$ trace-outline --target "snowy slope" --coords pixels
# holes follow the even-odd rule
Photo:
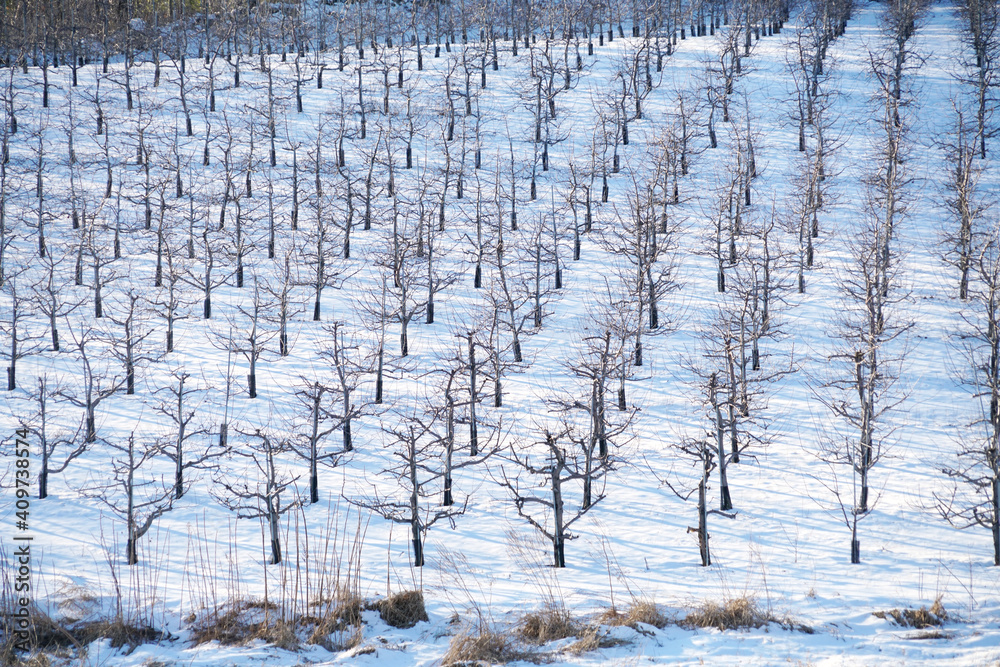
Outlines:
[[[778,318],[786,335],[766,343],[767,364],[795,370],[771,386],[767,406],[769,444],[729,468],[736,517],[710,516],[713,565],[700,567],[693,496],[685,503],[659,482],[666,478],[690,490],[699,472],[674,446],[711,428],[691,366],[702,363],[700,339],[720,303],[713,260],[702,252],[712,229],[707,213],[735,131],[719,122],[720,148],[711,151],[700,132],[690,175],[681,179],[682,203],[670,213],[681,227],[675,256],[680,287],[664,306],[678,331],[646,339],[646,363],[628,384],[628,401],[639,409],[607,482],[606,498],[573,526],[564,569],[549,568],[550,549],[520,517],[497,480],[512,469],[508,452],[456,474],[456,493],[470,495],[466,513],[427,532],[427,566],[412,568],[407,529],[349,503],[374,493],[400,494],[394,479],[378,473],[395,460],[383,429],[441,396],[430,369],[443,367],[480,311],[484,298],[472,287],[477,187],[488,202],[498,179],[506,189],[512,146],[517,155],[520,231],[503,230],[505,246],[528,253],[540,223],[550,232],[556,205],[565,287],[552,294],[541,329],[523,340],[526,361],[505,379],[503,408],[486,399],[479,409],[507,448],[525,451],[555,419],[542,400],[577,385],[566,365],[578,357],[617,260],[595,241],[627,207],[631,173],[645,179],[657,133],[674,116],[676,91],[695,86],[718,41],[714,36],[680,41],[622,152],[622,173],[609,176],[610,202],[595,205],[595,232],[583,238],[581,260],[571,261],[572,223],[564,204],[570,160],[589,164],[597,97],[615,85],[615,68],[638,40],[621,39],[596,47],[574,89],[559,96],[562,142],[552,149],[552,170],[538,174],[538,200],[527,201],[533,127],[518,93],[529,62],[506,51],[476,101],[482,121],[483,167],[465,166],[465,198],[450,197],[438,262],[458,279],[437,296],[435,324],[411,323],[409,357],[398,359],[398,324],[387,329],[387,403],[369,406],[354,426],[355,449],[336,470],[320,470],[321,502],[290,512],[281,520],[285,562],[269,566],[262,521],[238,518],[212,499],[213,475],[234,475],[247,464],[232,456],[201,476],[141,542],[139,565],[124,564],[124,522],[82,491],[108,479],[111,459],[122,455],[101,440],[53,481],[49,498],[31,501],[36,602],[53,616],[108,615],[121,603],[126,617],[166,630],[171,637],[127,653],[102,640],[88,647],[85,664],[286,664],[435,665],[476,606],[501,629],[554,599],[582,619],[638,598],[655,601],[669,617],[680,619],[702,602],[749,596],[775,616],[812,628],[812,634],[771,625],[744,631],[609,628],[621,645],[579,655],[563,650],[571,639],[543,647],[565,664],[987,664],[1000,659],[1000,568],[992,567],[990,536],[983,528],[955,531],[933,512],[933,493],[949,488],[940,468],[959,447],[957,437],[982,408],[955,376],[964,362],[954,335],[962,323],[956,273],[941,262],[936,243],[946,224],[943,153],[934,141],[946,127],[960,45],[952,6],[932,5],[911,43],[921,62],[912,72],[911,154],[906,163],[910,213],[899,228],[903,282],[910,295],[896,306],[896,317],[915,324],[898,346],[905,353],[898,387],[905,399],[888,417],[890,449],[872,473],[879,502],[859,526],[862,563],[849,564],[850,535],[829,485],[832,471],[817,455],[840,426],[817,398],[817,387],[835,373],[837,278],[850,270],[848,247],[862,213],[860,180],[871,161],[875,138],[867,53],[878,44],[878,3],[861,7],[828,54],[842,146],[833,158],[832,202],[821,214],[822,231],[805,295],[788,288]],[[123,258],[108,266],[120,276],[105,296],[107,311],[119,318],[129,288],[155,298],[156,232],[143,229],[134,126],[145,121],[177,246],[187,243],[186,198],[173,198],[175,158],[215,222],[223,194],[226,121],[233,127],[232,160],[245,164],[253,131],[254,197],[241,199],[250,246],[243,289],[231,274],[213,296],[214,318],[203,320],[198,290],[184,285],[188,317],[177,324],[176,351],[141,369],[135,396],[117,394],[98,407],[99,437],[115,443],[169,434],[168,423],[154,409],[175,368],[191,373],[199,419],[215,436],[222,419],[249,433],[260,427],[286,434],[303,414],[294,393],[301,377],[333,377],[317,352],[330,335],[321,325],[340,319],[365,355],[374,352],[379,331],[361,313],[380,297],[384,273],[377,263],[391,245],[391,199],[385,196],[386,167],[377,167],[374,229],[361,230],[357,209],[343,287],[322,292],[323,322],[312,322],[312,289],[305,283],[292,291],[300,311],[290,324],[291,354],[280,358],[273,339],[258,367],[259,398],[246,397],[246,359],[233,355],[234,392],[226,405],[227,354],[211,342],[245,324],[236,307],[250,304],[252,275],[262,282],[280,276],[282,250],[290,249],[301,282],[308,283],[313,208],[303,204],[298,233],[288,228],[292,144],[297,146],[302,201],[314,202],[310,153],[323,126],[326,188],[335,193],[334,140],[341,101],[356,98],[354,69],[325,69],[323,90],[308,86],[301,115],[295,111],[292,64],[273,59],[280,114],[277,167],[268,168],[265,128],[266,78],[246,61],[241,88],[219,86],[215,112],[208,112],[204,89],[192,95],[194,135],[186,138],[174,67],[154,89],[151,64],[132,71],[142,113],[126,111],[120,62],[106,78],[94,64],[81,70],[81,87],[70,88],[66,68],[50,71],[52,105],[40,110],[40,72],[14,73],[21,129],[10,141],[15,187],[7,214],[19,236],[5,261],[40,276],[33,219],[36,131],[44,126],[45,188],[53,202],[48,243],[71,254],[59,271],[67,298],[81,297],[83,305],[69,316],[62,336],[94,319],[89,266],[82,287],[71,284],[78,232],[71,229],[66,201],[71,181],[65,125],[72,99],[78,160],[74,184],[104,227],[95,240],[108,252],[116,213],[123,222]],[[431,621],[400,631],[366,611],[361,651],[332,652],[313,646],[294,653],[261,643],[234,647],[190,642],[192,622],[216,604],[265,596],[293,614],[323,591],[321,578],[353,563],[352,579],[363,598],[422,587]],[[760,134],[753,216],[787,212],[799,158],[784,63],[795,17],[782,33],[757,41],[740,85]],[[439,179],[443,92],[448,53],[436,60],[425,50],[425,71],[406,73],[426,128],[414,141],[415,170],[401,169],[403,133],[395,136],[395,183],[409,234],[417,225],[420,178]],[[5,394],[4,433],[31,412],[28,392],[42,372],[69,388],[80,383],[80,359],[46,349],[19,362],[19,390]],[[365,74],[372,105],[365,141],[356,136],[357,114],[347,114],[346,161],[358,188],[377,140],[382,73]],[[935,639],[872,616],[872,611],[930,606],[938,597],[955,620]],[[93,135],[98,77],[115,181],[125,194],[105,200],[104,136]],[[278,195],[278,260],[266,259],[268,174]],[[8,537],[14,532],[13,459],[5,459],[0,520]],[[57,401],[51,415],[63,429],[75,429],[81,410]],[[278,459],[306,493],[305,462],[283,453]],[[171,463],[159,456],[145,474],[152,480],[171,479]],[[488,246],[494,253],[499,215],[485,203]],[[151,315],[150,351],[164,345],[163,318]],[[185,76],[204,82],[203,63],[190,58]],[[119,374],[120,362],[101,350],[94,361]],[[346,202],[331,196],[331,219],[344,219]],[[208,122],[211,126],[211,165],[201,165]],[[218,259],[220,277],[236,270],[231,254]],[[204,259],[199,230],[197,259],[181,261],[199,271]],[[33,331],[47,335],[45,317],[31,315]],[[369,375],[357,393],[369,400],[375,384]],[[393,108],[406,109],[401,91],[392,89]],[[580,490],[572,485],[566,503],[578,507]],[[423,198],[435,221],[437,194]],[[714,476],[708,503],[719,502]]]

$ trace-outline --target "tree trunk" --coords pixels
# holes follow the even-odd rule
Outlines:
[[[860,564],[860,543],[857,537],[857,522],[856,515],[852,517],[851,536],[851,551],[850,560],[851,564]]]
[[[263,439],[266,455],[268,480],[267,484],[265,502],[270,535],[271,551],[271,564],[279,564],[282,559],[278,521],[279,521],[279,510],[277,505],[279,501],[276,490],[276,474],[272,450],[269,439],[264,435]]]
[[[476,409],[476,405],[478,401],[477,390],[477,369],[475,355],[475,346],[472,334],[469,334],[468,340],[469,350],[470,378],[470,404],[469,408],[470,430],[470,456],[478,456],[478,435]]]
[[[1000,566],[1000,481],[995,472],[992,482],[992,532],[994,552],[994,566]],[[992,451],[995,461],[996,453],[996,448]]]
[[[419,487],[417,475],[416,444],[414,435],[411,428],[408,444],[409,475],[411,484],[410,507],[410,519],[412,543],[414,552],[414,567],[422,567],[424,563],[423,545],[421,538],[421,529],[419,519]]]
[[[312,424],[312,428],[310,440],[310,458],[309,462],[310,486],[310,503],[317,503],[319,499],[318,490],[318,473],[317,469],[318,447],[318,434],[319,416],[321,396],[321,390],[316,387],[316,392],[313,398],[312,413],[311,418]]]
[[[553,530],[554,568],[566,568],[564,548],[565,538],[563,520],[563,501],[561,491],[561,479],[560,475],[563,467],[562,461],[556,454],[556,460],[553,464],[551,475],[551,480],[553,500],[554,523]]]
[[[726,456],[724,442],[724,423],[717,395],[716,377],[713,373],[709,384],[710,400],[715,414],[716,426],[716,441],[719,471],[721,496],[720,501],[720,507],[722,511],[732,510],[732,504],[727,475]]]
[[[424,563],[424,559],[423,546],[420,532],[420,528],[418,520],[414,518],[411,522],[411,531],[414,560],[414,567],[423,567]]]
[[[699,484],[698,505],[698,540],[702,566],[707,567],[711,565],[711,561],[709,543],[709,535],[707,529],[707,514],[706,479],[703,477]]]
[[[864,356],[861,352],[857,352],[855,356],[857,389],[859,394],[862,416],[860,439],[860,462],[859,469],[861,486],[859,503],[855,511],[862,514],[868,511],[868,471],[872,465],[871,418],[870,403],[871,397],[865,393]]]
[[[380,344],[378,353],[375,394],[374,401],[375,404],[381,404],[383,401],[383,348]]]
[[[184,376],[182,375],[179,381],[178,398],[177,407],[178,431],[176,447],[175,474],[175,499],[179,499],[184,495],[183,476],[183,445],[185,437],[185,419],[183,410],[184,382]]]
[[[454,503],[452,492],[452,458],[454,447],[454,403],[450,395],[447,397],[448,409],[447,413],[445,462],[443,506],[452,506]]]
[[[279,564],[282,560],[282,556],[278,528],[278,518],[276,513],[272,510],[269,514],[269,522],[271,541],[271,564]]]
[[[138,563],[136,544],[136,522],[134,512],[134,474],[135,470],[134,455],[134,438],[130,435],[128,443],[128,469],[125,488],[127,497],[126,519],[128,536],[126,546],[127,564],[133,565]]]
[[[138,563],[137,551],[135,538],[131,534],[127,540],[126,548],[127,564],[130,565],[134,565]]]

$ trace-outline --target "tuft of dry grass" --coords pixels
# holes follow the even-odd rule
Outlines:
[[[363,608],[363,602],[360,597],[352,594],[344,594],[333,602],[321,604],[324,608],[321,616],[307,619],[312,626],[312,631],[305,643],[319,645],[330,651],[342,651],[352,649],[358,646],[363,638],[362,628],[363,624],[361,613]]]
[[[636,629],[639,624],[652,626],[661,629],[667,626],[671,621],[659,609],[655,603],[647,600],[635,600],[625,612],[620,612],[613,608],[606,611],[598,617],[597,622],[602,625],[613,626],[627,626]]]
[[[91,591],[81,586],[73,584],[63,584],[59,589],[57,593],[60,600],[57,605],[60,615],[70,624],[99,614],[100,605],[99,598]]]
[[[713,627],[722,630],[758,628],[772,622],[781,623],[769,613],[760,610],[755,600],[746,596],[727,600],[721,604],[709,601],[702,604],[701,608],[688,614],[682,623],[683,626],[704,628]]]
[[[195,646],[217,640],[221,645],[242,645],[254,640],[259,639],[283,649],[296,650],[300,643],[294,623],[272,616],[271,612],[277,612],[277,605],[267,601],[251,600],[243,600],[214,611],[196,620],[192,628],[192,641]]]
[[[721,604],[710,601],[703,603],[699,609],[688,614],[678,625],[690,628],[707,628],[712,627],[722,630],[752,629],[761,627],[774,623],[787,630],[792,630],[812,635],[816,631],[810,626],[799,623],[788,617],[780,618],[760,608],[754,598],[746,596],[741,597],[728,599]]]
[[[943,626],[950,618],[944,607],[940,595],[928,609],[925,605],[919,609],[894,609],[886,611],[878,611],[872,612],[874,616],[883,619],[888,619],[894,622],[899,626],[920,629]]]
[[[927,630],[904,638],[908,640],[933,640],[938,639],[949,640],[954,638],[954,635],[937,629],[932,630]]]
[[[320,646],[331,651],[350,650],[360,645],[363,639],[362,598],[345,591],[339,591],[332,599],[326,598],[313,603],[312,613],[285,617],[275,603],[253,599],[233,602],[190,619],[192,644],[196,645],[216,641],[225,646],[243,645],[255,640],[261,640],[277,647],[292,651],[298,650],[303,643]]]
[[[24,658],[15,651],[15,644],[21,643],[21,639],[14,630],[26,630],[28,634],[27,640],[23,642],[33,654],[39,651],[50,651],[80,646],[80,642],[64,623],[59,622],[33,604],[29,609],[28,628],[15,628],[12,612],[3,611],[0,616],[0,665],[17,665],[24,664]]]
[[[44,653],[36,653],[26,656],[17,655],[12,652],[8,653],[0,649],[0,665],[12,667],[50,667],[52,664],[48,655]]]
[[[578,625],[566,608],[561,605],[548,605],[537,611],[529,613],[522,617],[518,630],[518,634],[527,641],[537,644],[541,644],[577,635],[579,630]]]
[[[134,625],[119,619],[112,619],[92,622],[74,626],[70,631],[81,645],[85,645],[102,638],[109,639],[112,647],[117,648],[127,647],[129,653],[142,644],[159,642],[166,637],[164,633],[149,626]]]
[[[627,643],[626,640],[610,637],[608,631],[603,631],[597,626],[589,626],[578,633],[578,637],[576,641],[571,644],[566,648],[566,652],[577,655],[602,649],[615,647]]]
[[[419,622],[429,622],[424,602],[423,593],[417,590],[400,592],[372,604],[370,608],[377,610],[384,622],[393,627],[406,629],[414,626]]]
[[[100,639],[109,639],[113,648],[126,648],[129,654],[142,644],[159,642],[165,637],[164,633],[149,626],[131,624],[120,618],[106,619],[83,623],[56,620],[36,606],[31,606],[29,615],[28,636],[24,642],[14,633],[12,625],[0,624],[2,632],[0,643],[0,666],[40,666],[49,664],[49,656],[65,655],[68,651],[80,648]],[[15,648],[15,644],[22,644],[30,650],[28,655],[21,654]],[[6,623],[8,618],[0,614]]]
[[[462,631],[452,639],[441,663],[445,667],[470,667],[474,665],[487,665],[502,664],[513,661],[527,659],[530,655],[519,648],[509,635],[488,629]]]

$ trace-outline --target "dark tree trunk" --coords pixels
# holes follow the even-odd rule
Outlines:
[[[706,483],[703,477],[699,485],[698,502],[699,521],[698,519],[698,540],[702,566],[707,567],[711,565],[711,561],[709,543],[709,536],[707,528],[707,512]]]
[[[126,550],[127,558],[127,565],[134,565],[138,563],[137,551],[135,538],[131,536],[127,540]]]

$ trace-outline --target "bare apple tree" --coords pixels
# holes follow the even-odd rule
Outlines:
[[[294,498],[282,506],[282,494],[293,493],[298,477],[291,474],[278,458],[280,454],[286,453],[288,449],[285,442],[278,439],[270,429],[235,427],[236,432],[245,440],[242,447],[235,447],[229,451],[234,458],[243,460],[245,465],[230,471],[222,470],[216,473],[212,491],[213,496],[219,504],[235,513],[238,519],[261,519],[265,522],[270,551],[270,564],[282,563],[282,551],[279,528],[280,516],[299,506],[302,500]]]
[[[955,340],[965,360],[959,378],[974,398],[974,417],[959,441],[957,452],[944,465],[938,464],[950,483],[949,491],[935,493],[936,508],[942,517],[957,528],[981,527],[990,531],[992,536],[994,566],[1000,566],[1000,235],[1000,229],[995,224],[976,235],[976,250],[973,254],[972,270],[975,280],[971,281],[967,304],[963,314],[964,325]]]
[[[152,465],[158,449],[152,442],[136,445],[134,432],[129,434],[126,444],[107,440],[108,445],[120,454],[112,459],[112,480],[107,483],[97,483],[84,489],[84,494],[99,500],[126,523],[127,536],[125,549],[126,563],[133,566],[138,563],[138,542],[150,529],[157,520],[173,508],[174,489],[167,481],[148,470]]]

